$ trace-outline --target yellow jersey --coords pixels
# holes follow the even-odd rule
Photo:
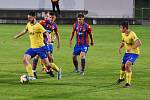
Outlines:
[[[124,33],[122,33],[122,40],[124,44],[125,50],[126,48],[126,53],[129,53],[140,54],[140,51],[138,46],[137,48],[130,50],[132,51],[128,52],[127,49],[133,46],[135,41],[138,39],[137,35],[132,31],[130,31],[129,35],[127,35]]]
[[[31,24],[29,21],[26,26],[26,30],[28,31],[29,35],[31,48],[37,48],[41,47],[45,45],[43,39],[44,41],[43,33],[47,31],[43,28],[44,27],[37,22],[35,24]]]

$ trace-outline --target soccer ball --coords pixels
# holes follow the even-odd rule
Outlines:
[[[28,83],[29,81],[29,77],[26,75],[22,75],[20,78],[20,82],[23,83]]]

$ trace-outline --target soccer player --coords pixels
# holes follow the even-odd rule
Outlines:
[[[80,55],[81,63],[81,70],[80,74],[83,75],[84,75],[85,65],[85,60],[86,54],[88,50],[89,45],[89,35],[90,37],[91,43],[90,43],[93,47],[94,44],[92,32],[92,30],[91,26],[84,21],[84,17],[85,18],[83,14],[78,14],[77,18],[77,22],[75,22],[73,26],[73,30],[70,38],[69,47],[71,47],[73,36],[74,38],[74,34],[76,34],[76,43],[74,47],[73,54],[73,59],[72,57],[74,66],[74,72],[78,73],[79,72],[78,67],[78,63],[77,56]]]
[[[49,33],[51,37],[51,43],[47,43],[46,40],[47,42],[47,37],[44,37],[44,39],[47,50],[46,49],[48,56],[49,60],[51,64],[52,69],[56,71],[58,73],[57,77],[58,75],[58,79],[61,79],[61,68],[57,68],[59,67],[53,62],[53,54],[52,56],[53,50],[53,44],[56,37],[57,41],[57,47],[59,50],[60,46],[60,36],[58,31],[58,27],[56,23],[55,24],[56,15],[55,17],[54,13],[45,12],[45,19],[40,21],[40,23]],[[32,67],[34,74],[34,75],[37,79],[36,69],[38,61],[38,58],[40,57],[36,56],[33,61],[33,69]],[[42,63],[43,69],[43,70],[47,71],[47,70],[43,65]]]
[[[48,72],[51,77],[54,77],[53,70],[52,72],[51,66],[46,53],[45,51],[45,47],[46,48],[44,43],[43,40],[44,39],[43,36],[44,35],[46,36],[48,40],[47,42],[51,42],[49,33],[47,32],[46,31],[43,27],[43,26],[39,24],[36,20],[35,16],[35,12],[31,12],[29,13],[28,14],[28,20],[29,22],[27,24],[25,29],[21,32],[17,34],[14,38],[16,39],[22,36],[27,33],[29,33],[30,42],[31,46],[25,53],[23,58],[23,62],[26,68],[27,72],[29,76],[29,79],[32,80],[36,79],[33,74],[32,69],[32,67],[30,63],[30,59],[37,55],[42,59],[42,61],[45,65],[49,71],[50,72]]]
[[[128,88],[129,87],[131,86],[131,82],[132,70],[132,66],[136,60],[139,56],[140,52],[139,47],[141,46],[141,42],[140,40],[134,32],[128,29],[128,27],[129,23],[127,22],[122,22],[120,25],[120,30],[122,34],[122,40],[118,50],[119,54],[121,54],[121,50],[123,47],[127,50],[126,51],[124,55],[122,60],[122,64],[120,73],[120,77],[117,81],[118,85],[121,82],[126,80],[126,83],[124,87]]]

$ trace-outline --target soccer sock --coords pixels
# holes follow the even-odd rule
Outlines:
[[[120,79],[125,79],[125,74],[126,76],[125,71],[120,70]]]
[[[57,73],[59,70],[59,69],[57,65],[53,63],[51,63],[51,65],[52,69],[56,71]]]
[[[85,59],[81,59],[81,68],[82,66],[81,71],[83,72],[85,68]]]
[[[26,66],[26,70],[29,76],[34,76],[32,71],[32,67],[31,64],[29,64]]]
[[[45,68],[46,67],[40,58],[40,62],[41,66]]]
[[[130,84],[131,84],[131,82],[132,72],[126,72],[126,82]]]
[[[73,63],[76,70],[78,70],[78,61],[75,59],[73,59]]]
[[[35,72],[37,65],[38,61],[39,60],[34,58],[33,61],[32,66],[32,70],[34,70]]]

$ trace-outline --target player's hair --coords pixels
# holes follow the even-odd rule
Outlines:
[[[129,23],[128,21],[124,21],[120,23],[120,27],[121,26],[124,28],[128,29]]]
[[[84,14],[80,13],[79,13],[77,17],[80,18],[84,18],[85,17]]]
[[[45,14],[48,14],[49,12],[50,11],[45,11]]]
[[[34,11],[32,11],[27,14],[34,17],[36,16],[36,12]]]
[[[56,15],[52,12],[50,12],[51,17],[52,16],[54,16]]]

